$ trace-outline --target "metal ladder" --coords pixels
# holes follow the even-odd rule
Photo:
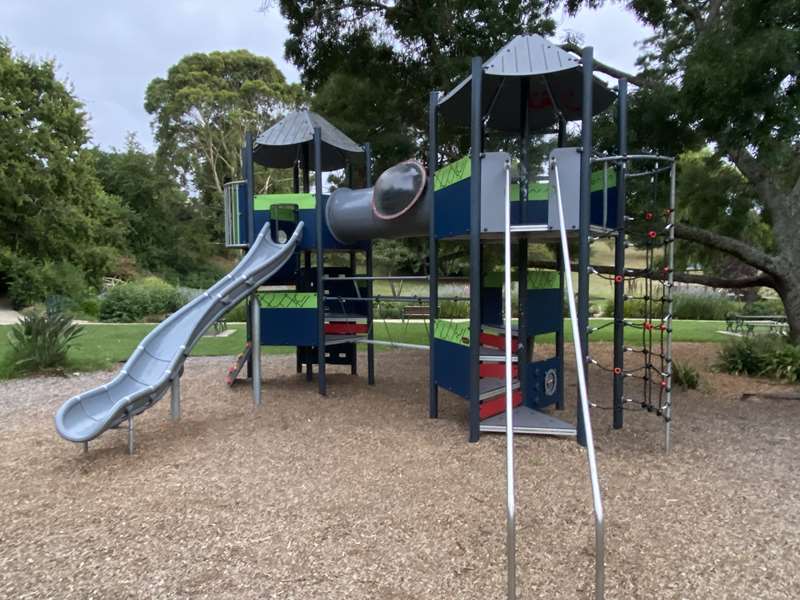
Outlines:
[[[550,167],[554,175],[558,210],[560,237],[576,361],[580,399],[580,408],[583,420],[595,522],[595,600],[604,600],[604,566],[605,544],[604,514],[598,474],[587,391],[584,352],[581,342],[572,278],[571,266],[560,186],[557,162],[552,158]],[[505,162],[506,174],[505,193],[504,271],[505,382],[507,513],[507,536],[506,543],[507,565],[507,599],[516,600],[516,548],[515,525],[515,500],[512,381],[511,240],[511,233],[525,230],[525,226],[517,228],[510,225],[510,159]]]

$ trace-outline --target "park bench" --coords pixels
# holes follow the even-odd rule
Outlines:
[[[746,335],[753,335],[759,330],[766,330],[765,333],[770,334],[785,335],[788,325],[785,315],[753,315],[731,314],[726,316],[726,330],[735,333]]]
[[[419,304],[415,305],[403,305],[403,319],[426,319],[430,318],[430,304]]]

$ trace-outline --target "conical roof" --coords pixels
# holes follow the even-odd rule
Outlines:
[[[277,168],[289,168],[298,160],[302,158],[302,146],[309,143],[309,168],[315,171],[313,146],[314,128],[318,126],[321,130],[322,150],[321,170],[330,171],[344,168],[348,162],[357,158],[364,152],[360,146],[318,114],[307,110],[303,110],[290,113],[256,138],[254,145],[253,157],[255,162],[268,167]]]
[[[523,78],[530,77],[528,113],[530,131],[535,132],[549,127],[558,122],[560,113],[567,121],[580,119],[583,94],[581,60],[538,34],[516,36],[483,64],[482,91],[482,117],[488,117],[486,127],[504,132],[519,133],[521,126],[520,96]],[[468,76],[438,101],[439,111],[449,124],[469,125],[472,76]],[[593,115],[602,112],[612,104],[616,96],[599,78],[594,76],[592,110]]]

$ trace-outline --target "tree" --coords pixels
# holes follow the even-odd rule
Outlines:
[[[282,111],[298,106],[303,100],[302,89],[297,85],[288,83],[270,58],[253,55],[244,49],[226,52],[197,53],[186,56],[170,68],[166,78],[156,78],[147,86],[145,108],[152,115],[159,157],[177,173],[184,185],[191,184],[201,195],[218,199],[226,179],[240,177],[241,171],[240,151],[246,131],[259,132],[271,125]]]
[[[514,34],[528,32],[552,34],[556,25],[548,16],[550,0],[504,0],[494,3],[454,0],[380,2],[371,0],[280,0],[281,14],[287,19],[290,37],[286,44],[286,57],[300,69],[303,83],[315,95],[311,105],[357,141],[371,141],[378,170],[419,153],[419,141],[427,130],[427,98],[429,90],[448,90],[468,72],[470,57],[476,55],[489,56]],[[445,132],[441,140],[443,154],[452,155],[464,150],[467,139],[454,132]]]
[[[48,286],[33,286],[33,278],[41,277],[47,262],[60,265],[55,271],[80,280],[86,277],[95,282],[110,269],[126,241],[127,213],[116,198],[105,193],[96,180],[91,157],[84,148],[89,136],[83,107],[62,82],[57,80],[53,61],[38,62],[13,55],[9,44],[0,40],[0,194],[3,216],[0,220],[0,281],[13,288],[16,303],[42,300],[41,294],[49,293]]]
[[[92,151],[98,177],[104,189],[119,198],[130,213],[130,232],[128,245],[137,265],[147,270],[169,276],[174,275],[180,277],[205,268],[209,259],[218,252],[218,239],[213,239],[204,224],[198,203],[192,201],[153,154],[146,152],[132,134],[127,141],[125,151],[106,151],[96,148]]]
[[[675,228],[678,237],[711,250],[705,261],[712,269],[721,252],[739,262],[750,275],[739,277],[693,277],[700,282],[713,282],[719,287],[769,286],[783,298],[793,341],[800,342],[800,236],[796,235],[800,206],[800,92],[797,75],[800,70],[800,13],[794,0],[630,0],[626,5],[656,31],[639,60],[642,71],[630,79],[641,88],[633,97],[631,123],[639,146],[674,152],[706,146],[714,150],[713,160],[707,160],[709,185],[732,164],[739,173],[745,188],[737,184],[735,199],[713,192],[679,196],[682,202],[689,200],[689,215]],[[571,0],[567,3],[572,11],[582,5],[597,6],[603,2]],[[737,216],[747,215],[748,227]],[[690,178],[698,176],[688,164]],[[765,225],[771,229],[771,236],[765,233]]]

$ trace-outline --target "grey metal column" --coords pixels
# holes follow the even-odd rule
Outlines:
[[[365,162],[365,187],[372,187],[372,167],[371,144],[364,144]],[[368,343],[367,350],[368,385],[375,385],[375,357],[373,344]],[[368,277],[373,277],[374,273],[373,268],[373,240],[369,240],[366,253],[366,273]],[[367,303],[368,337],[370,341],[374,339],[374,309],[372,301]],[[367,293],[368,297],[373,297],[373,279],[367,279]]]
[[[517,255],[518,293],[518,340],[519,346],[517,350],[518,364],[518,376],[520,384],[520,390],[523,400],[527,398],[528,388],[527,368],[531,355],[530,341],[526,333],[528,316],[526,303],[527,295],[528,240],[525,233],[518,242]],[[520,154],[519,193],[520,209],[523,223],[527,208],[529,188],[529,141],[530,133],[528,104],[530,85],[530,78],[525,76],[520,83]]]
[[[170,405],[171,419],[175,421],[179,420],[181,416],[181,392],[180,375],[178,375],[172,380],[171,387],[171,401]]]
[[[623,428],[624,402],[624,307],[625,235],[626,183],[625,178],[627,162],[624,158],[617,163],[616,176],[617,180],[616,225],[614,264],[615,281],[614,286],[614,332],[613,369],[613,429]],[[627,80],[621,77],[618,81],[618,153],[623,157],[627,155]]]
[[[133,456],[134,452],[134,429],[133,416],[129,410],[127,412],[127,418],[128,424],[127,428],[128,444],[128,454]]]
[[[481,96],[482,76],[482,61],[480,57],[473,57],[471,65],[471,116],[470,120],[471,134],[470,224],[469,250],[470,262],[469,276],[470,288],[470,361],[469,384],[470,403],[469,416],[469,442],[477,442],[480,435],[480,419],[479,415],[480,397],[479,371],[480,349],[480,293],[481,275],[480,252],[481,242],[480,235],[481,213],[480,209],[481,199],[481,169],[482,123],[482,100]]]
[[[312,379],[312,365],[310,347],[305,347],[306,351],[306,380],[310,382]],[[304,267],[307,278],[311,270],[311,251],[304,251]]]
[[[293,164],[292,171],[293,169],[293,193],[298,194],[300,191],[300,166],[299,161],[296,160]],[[296,347],[296,371],[298,374],[302,373],[303,365],[301,359],[301,354],[300,347]]]
[[[245,134],[245,142],[241,149],[242,171],[242,177],[247,183],[249,180],[248,172],[252,167],[252,143],[248,143],[248,134]],[[254,207],[250,201],[249,191],[246,207],[246,228],[248,243],[249,245],[254,237]],[[246,313],[246,342],[252,344],[252,325],[250,317],[251,312],[250,303],[250,298],[245,299]],[[252,379],[252,354],[249,354],[246,362],[246,376]],[[243,257],[247,250],[242,250]]]
[[[556,405],[556,410],[563,410],[565,406],[564,370],[566,365],[564,354],[565,334],[564,336],[563,319],[562,326],[556,334],[556,357],[558,358],[560,366],[557,377],[557,390],[558,397]],[[559,280],[559,291],[562,302],[562,314],[565,285],[564,276],[564,265],[563,254],[559,245],[556,249],[556,257]],[[566,121],[563,117],[559,119],[558,129],[557,144],[559,148],[564,147],[566,140]]]
[[[316,267],[317,283],[318,337],[318,390],[321,395],[326,395],[325,358],[325,334],[324,330],[325,308],[324,279],[324,260],[323,227],[324,213],[322,201],[322,172],[321,163],[322,159],[321,134],[321,128],[314,127],[314,146],[315,185],[316,207],[316,241],[317,263]]]
[[[430,315],[429,334],[429,418],[438,418],[438,386],[435,380],[435,324],[438,308],[438,251],[435,233],[435,213],[434,206],[435,188],[434,184],[438,158],[437,137],[437,114],[439,93],[434,91],[429,94],[428,121],[429,132],[428,145],[428,182],[427,193],[430,210],[429,227],[429,308]]]
[[[254,402],[256,406],[261,406],[261,351],[260,328],[260,305],[258,301],[258,288],[256,288],[251,296],[250,303],[251,343],[251,361],[250,370]],[[248,231],[248,244],[251,248],[255,240],[255,218],[254,193],[253,144],[254,136],[249,131],[246,135],[246,173],[249,214]]]
[[[351,375],[357,375],[358,371],[357,365],[358,363],[358,344],[354,342],[352,343],[353,353],[351,368]],[[351,276],[355,276],[357,267],[356,255],[354,250],[349,250],[349,265]],[[349,187],[352,187],[352,167],[349,167]],[[358,286],[358,282],[354,282],[354,286]]]
[[[580,363],[583,368],[583,377],[586,378],[587,370],[589,312],[589,234],[591,181],[592,119],[593,48],[587,46],[582,53],[582,111],[580,181],[579,246],[578,275],[578,323],[580,338],[580,347],[584,354]],[[586,440],[583,419],[583,413],[580,407],[581,399],[579,394],[577,400],[579,405],[577,413],[577,440],[580,445],[586,446]]]

